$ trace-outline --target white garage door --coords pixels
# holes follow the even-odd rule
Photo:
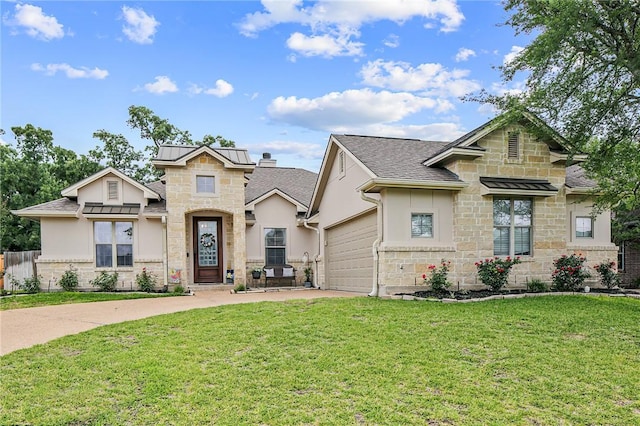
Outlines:
[[[361,292],[370,292],[372,288],[373,270],[373,262],[372,245],[377,236],[376,215],[375,211],[327,230],[326,260],[327,264],[327,283],[329,289]]]

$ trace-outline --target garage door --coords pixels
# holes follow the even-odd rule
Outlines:
[[[328,289],[354,291],[366,293],[370,292],[372,287],[373,265],[372,245],[377,236],[376,215],[375,211],[362,216],[327,230],[327,239],[326,252]]]

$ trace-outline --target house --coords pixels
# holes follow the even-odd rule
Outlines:
[[[331,135],[311,201],[307,223],[319,230],[320,240],[318,284],[323,288],[364,292],[374,295],[387,295],[405,291],[414,291],[431,264],[438,264],[443,258],[452,262],[449,280],[458,288],[483,287],[477,277],[475,261],[496,256],[521,256],[522,263],[515,266],[510,278],[510,286],[525,286],[527,279],[538,278],[548,282],[553,269],[553,260],[566,253],[583,253],[591,264],[607,259],[616,259],[617,247],[611,243],[610,216],[607,212],[591,218],[590,190],[593,186],[577,163],[585,159],[581,156],[570,157],[563,148],[564,140],[535,117],[525,112],[516,123],[508,121],[506,115],[496,118],[450,143],[353,135]]]
[[[313,267],[315,284],[324,289],[348,290],[380,296],[419,289],[430,264],[438,264],[442,259],[452,261],[449,279],[458,289],[481,287],[474,262],[496,256],[520,256],[522,261],[511,272],[509,285],[523,287],[528,279],[550,280],[554,260],[563,254],[582,253],[590,265],[617,257],[617,247],[611,242],[610,217],[608,211],[592,218],[590,197],[593,186],[579,165],[584,156],[570,157],[564,149],[565,140],[532,115],[524,112],[516,122],[502,115],[452,142],[331,134],[319,174],[299,169],[276,167],[276,162],[266,153],[256,166],[244,149],[177,145],[162,145],[153,164],[165,173],[161,180],[144,186],[110,167],[64,190],[61,199],[13,212],[41,221],[42,251],[37,270],[45,282],[55,282],[71,264],[77,267],[83,287],[101,271],[117,271],[122,287],[133,286],[135,275],[145,268],[161,278],[160,283],[184,285],[223,283],[230,273],[237,284],[259,284],[247,276],[251,269],[269,264],[291,264],[296,268],[299,282],[304,265]]]
[[[302,266],[305,254],[316,244],[316,232],[304,227],[303,220],[317,174],[305,170],[278,167],[267,153],[257,166],[252,162],[246,150],[233,148],[212,148],[207,146],[161,145],[153,164],[165,173],[160,181],[144,185],[112,168],[107,168],[63,190],[63,198],[12,212],[20,216],[39,220],[41,225],[42,254],[38,260],[38,272],[45,286],[55,287],[56,280],[72,265],[78,271],[80,287],[87,288],[100,271],[117,272],[120,288],[135,288],[135,276],[144,268],[158,277],[160,283],[188,285],[225,282],[228,273],[232,274],[236,283],[246,283],[248,267],[264,265],[267,260]]]

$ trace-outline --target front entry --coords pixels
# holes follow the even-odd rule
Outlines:
[[[199,283],[223,283],[223,271],[221,265],[223,264],[222,251],[222,217],[204,217],[202,218],[194,218],[194,229],[193,233],[194,237],[194,282]]]

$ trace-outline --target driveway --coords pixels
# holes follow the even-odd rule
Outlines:
[[[363,294],[350,292],[300,289],[292,290],[231,294],[219,291],[197,291],[194,296],[141,299],[60,305],[0,311],[0,356],[16,350],[47,342],[57,338],[86,331],[104,325],[139,319],[164,314],[223,305],[267,301],[282,301],[294,299],[308,299],[332,297],[363,297]]]

